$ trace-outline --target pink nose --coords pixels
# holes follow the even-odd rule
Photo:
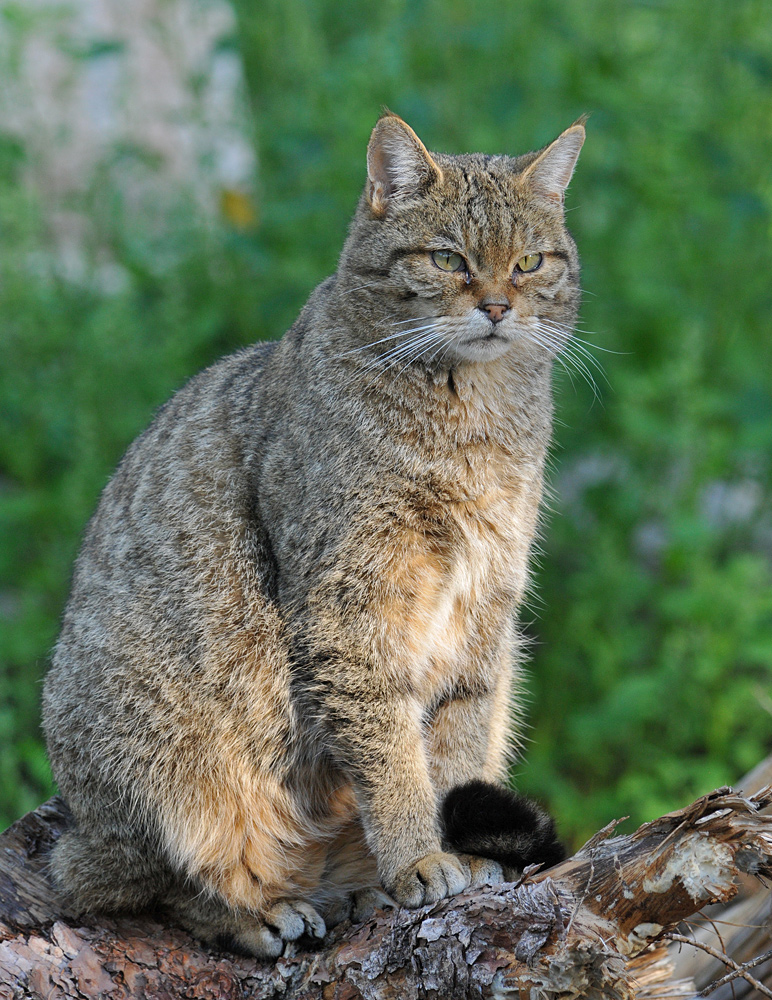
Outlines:
[[[492,322],[497,323],[501,321],[510,307],[508,303],[488,303],[484,302],[480,304],[480,308],[488,315]]]

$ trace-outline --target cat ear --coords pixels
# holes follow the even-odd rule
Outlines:
[[[538,155],[534,161],[523,171],[522,179],[527,181],[533,192],[556,201],[562,205],[565,191],[570,181],[585,138],[585,129],[582,119],[565,131]]]
[[[442,179],[442,172],[414,131],[397,116],[389,113],[382,117],[375,126],[367,149],[367,165],[368,173],[367,198],[375,215],[382,215],[391,202],[417,193],[434,182]]]

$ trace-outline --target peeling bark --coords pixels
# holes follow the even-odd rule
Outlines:
[[[693,970],[677,980],[664,933],[708,904],[725,903],[737,892],[737,875],[772,876],[772,817],[761,811],[772,802],[772,787],[745,797],[725,787],[628,835],[616,837],[611,823],[571,858],[548,871],[531,873],[520,883],[478,889],[418,910],[382,910],[361,926],[341,925],[331,932],[318,952],[297,950],[270,964],[206,950],[182,930],[162,926],[150,918],[116,919],[77,917],[55,893],[45,878],[45,855],[64,825],[60,800],[52,799],[0,836],[0,998],[22,997],[201,998],[296,998],[300,1000],[391,1000],[398,997],[495,998],[528,993],[533,998],[588,996],[618,998],[694,995]]]

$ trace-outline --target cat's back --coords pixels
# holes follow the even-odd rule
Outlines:
[[[164,502],[172,501],[174,484],[181,481],[200,482],[201,491],[211,481],[221,481],[230,467],[242,462],[249,442],[259,435],[262,415],[261,401],[266,369],[277,345],[274,341],[253,345],[221,359],[195,376],[177,391],[157,412],[151,423],[128,448],[100,500],[97,517],[139,493],[146,502],[151,496],[163,497]]]
[[[134,661],[162,663],[162,647],[192,650],[202,634],[201,608],[212,605],[218,586],[213,570],[236,577],[248,563],[259,569],[262,561],[259,516],[248,488],[248,463],[259,444],[263,419],[261,401],[266,366],[278,345],[263,342],[228,356],[191,379],[158,412],[150,425],[130,446],[104,490],[98,506],[87,527],[78,559],[48,682],[49,689],[68,673],[101,683],[114,664],[117,673],[128,656]]]

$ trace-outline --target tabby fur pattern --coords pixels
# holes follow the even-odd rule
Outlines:
[[[400,905],[417,907],[503,875],[500,861],[475,854],[475,836],[452,839],[442,829],[441,804],[448,791],[471,781],[504,783],[514,744],[520,648],[515,616],[526,590],[552,422],[551,367],[575,323],[580,294],[578,253],[564,223],[563,198],[585,135],[579,122],[543,150],[518,157],[430,154],[404,121],[386,113],[375,126],[367,152],[368,178],[335,274],[319,285],[284,338],[243,349],[196,376],[167,403],[122,459],[86,531],[44,694],[44,725],[54,774],[74,818],[50,856],[53,876],[82,910],[120,912],[158,907],[208,942],[227,941],[258,956],[274,956],[300,935],[323,936],[326,925],[386,894]],[[523,861],[542,860],[536,835]],[[516,262],[540,256],[540,266],[526,272]],[[547,857],[554,859],[554,829],[544,843]],[[461,257],[463,270],[442,269]]]

